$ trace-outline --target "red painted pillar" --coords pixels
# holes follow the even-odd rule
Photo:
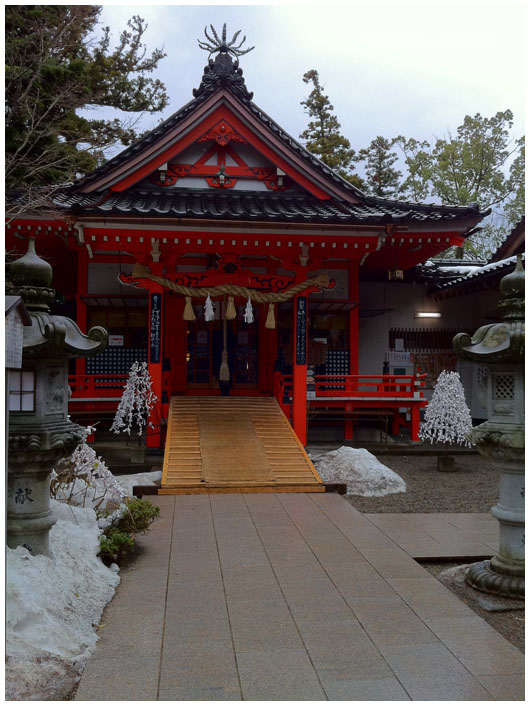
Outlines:
[[[87,296],[88,292],[88,254],[84,245],[79,246],[77,261],[77,281],[76,304],[76,322],[82,331],[85,332],[88,330],[88,325],[87,306],[83,298]],[[86,371],[86,358],[82,357],[75,360],[75,369],[77,375],[84,375]]]
[[[294,297],[293,304],[293,352],[292,375],[292,418],[294,430],[303,445],[307,444],[307,329],[308,307],[307,296],[299,296]]]
[[[259,351],[258,356],[259,360],[258,367],[259,372],[258,385],[258,389],[260,393],[271,395],[273,392],[273,380],[274,366],[277,355],[277,326],[273,329],[266,328],[265,325],[269,309],[269,303],[260,304],[259,333]],[[277,314],[277,307],[275,304],[275,317]]]
[[[157,396],[158,400],[152,412],[150,420],[155,429],[147,428],[147,448],[159,448],[161,444],[161,406],[163,383],[162,363],[163,359],[163,287],[153,282],[149,290],[149,329],[148,352],[148,368],[152,383],[152,389]]]
[[[358,375],[359,369],[358,365],[359,357],[359,269],[358,262],[352,262],[349,272],[349,303],[356,305],[349,311],[349,371],[350,375]],[[344,439],[350,441],[354,439],[354,423],[353,419],[346,419],[344,423]],[[353,412],[353,405],[347,404],[345,410],[348,413]]]
[[[419,434],[420,422],[420,411],[418,405],[411,405],[411,421],[410,434],[412,442],[420,442]]]
[[[349,371],[351,375],[358,375],[359,371],[359,278],[359,269],[358,262],[353,262],[349,272],[349,299],[350,303],[357,304],[349,311],[349,339],[350,361]]]

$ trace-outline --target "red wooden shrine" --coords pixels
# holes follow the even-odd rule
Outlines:
[[[391,410],[394,433],[403,419],[400,410],[411,409],[412,439],[417,439],[420,407],[424,405],[420,378],[381,375],[379,360],[370,375],[359,376],[359,282],[363,277],[387,279],[389,271],[404,271],[454,245],[460,245],[483,216],[476,207],[449,207],[407,203],[366,196],[311,155],[253,103],[238,66],[225,46],[209,63],[191,101],[149,134],[56,198],[56,205],[64,215],[53,222],[32,217],[8,224],[7,247],[24,251],[17,238],[36,235],[38,253],[52,262],[61,307],[74,316],[83,330],[99,324],[109,329],[110,345],[100,357],[76,360],[71,372],[72,414],[97,415],[115,410],[126,375],[134,360],[147,360],[159,404],[148,446],[162,445],[164,424],[171,395],[220,395],[219,373],[225,339],[230,374],[229,395],[276,395],[301,441],[306,444],[308,417],[319,411],[345,423],[345,438],[352,438],[354,415],[360,409]],[[265,294],[282,293],[323,273],[329,274],[329,288],[308,287],[286,301],[274,304],[274,327],[266,326],[270,304],[253,301],[253,323],[243,321],[247,297],[234,295],[236,317],[223,323],[231,288],[240,287]],[[185,295],[171,287],[199,290],[225,286],[228,292],[213,297],[214,319],[204,319],[205,295],[190,297],[196,320],[184,319]],[[148,276],[134,276],[133,269],[141,264]]]

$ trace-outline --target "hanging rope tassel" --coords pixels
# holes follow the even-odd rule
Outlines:
[[[228,353],[225,349],[222,352],[222,360],[220,368],[219,377],[219,381],[230,381],[230,373],[228,365]]]
[[[227,337],[227,317],[225,316],[223,323],[223,343],[222,360],[220,368],[219,376],[219,380],[225,382],[230,380],[230,371],[228,365]]]
[[[185,306],[183,314],[183,319],[187,321],[192,321],[196,320],[196,318],[192,305],[191,301],[191,297],[187,296],[185,298]]]
[[[253,323],[254,319],[253,310],[251,300],[249,296],[246,306],[244,316],[244,321],[248,324]]]
[[[208,294],[204,307],[204,315],[205,321],[209,322],[210,321],[214,319],[215,313],[214,315],[214,310],[211,298],[210,299],[210,294]]]
[[[272,329],[276,328],[275,316],[274,303],[269,303],[269,305],[265,326],[265,328]]]
[[[235,319],[236,317],[236,311],[234,303],[234,297],[229,295],[228,300],[228,304],[226,309],[225,318],[229,320]]]

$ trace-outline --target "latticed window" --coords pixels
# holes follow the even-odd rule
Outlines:
[[[10,371],[9,380],[9,411],[35,411],[35,375],[33,371]]]
[[[513,375],[506,374],[508,375],[495,375],[493,379],[494,388],[493,392],[493,396],[495,400],[510,399],[514,399],[514,379]]]

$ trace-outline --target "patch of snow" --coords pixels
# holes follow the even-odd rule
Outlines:
[[[94,628],[98,625],[105,605],[110,601],[120,580],[118,574],[105,566],[97,555],[99,550],[99,530],[94,509],[74,507],[51,499],[51,508],[57,521],[50,531],[50,556],[32,556],[26,548],[6,549],[6,700],[63,700],[76,684],[88,658],[94,650],[98,638]]]
[[[146,485],[150,485],[154,486],[157,485],[157,481],[161,481],[162,471],[154,471],[150,472],[146,472],[128,475],[121,475],[116,477],[120,485],[126,492],[128,497],[133,497],[132,490],[134,486]]]
[[[342,483],[347,485],[347,494],[369,497],[378,497],[393,493],[406,492],[406,484],[400,476],[389,468],[378,461],[376,457],[365,449],[359,449],[343,446],[338,449],[318,456],[313,462],[318,473],[325,483]]]

